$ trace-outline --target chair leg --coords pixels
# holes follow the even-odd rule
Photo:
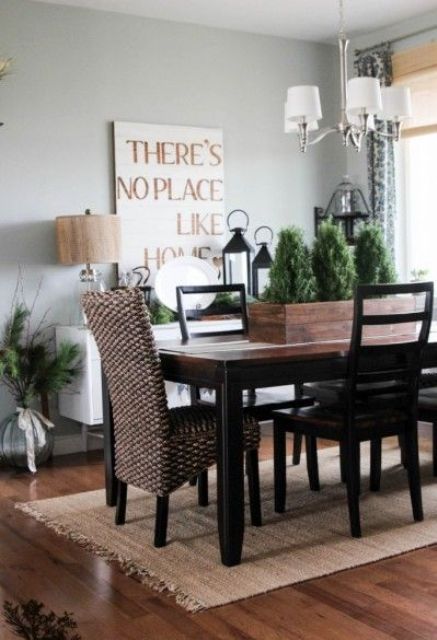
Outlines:
[[[285,511],[286,492],[286,433],[284,429],[274,423],[274,428],[273,432],[274,438],[274,503],[275,512],[282,513]]]
[[[197,476],[193,476],[195,477],[190,478],[189,483],[190,486],[196,486],[197,482]]]
[[[345,442],[347,481],[347,492],[351,534],[354,537],[361,537],[361,531],[359,505],[360,477],[360,469],[359,465],[360,461],[360,445],[358,441],[354,440]]]
[[[317,444],[316,437],[307,435],[305,437],[306,451],[307,463],[307,467],[310,489],[313,491],[319,491],[320,489],[319,474],[318,465]]]
[[[251,520],[252,526],[261,526],[262,524],[261,504],[260,493],[259,467],[258,456],[258,449],[251,449],[246,452],[246,464],[248,481],[250,508]]]
[[[199,474],[197,478],[198,492],[198,502],[199,506],[203,506],[204,507],[208,506],[209,502],[208,495],[208,470],[206,469]]]
[[[302,434],[298,432],[295,432],[293,438],[293,453],[292,464],[295,465],[299,465],[300,463],[301,458],[302,440]]]
[[[125,525],[126,512],[127,492],[127,483],[118,480],[117,485],[117,498],[116,502],[115,525]]]
[[[417,429],[417,425],[409,425],[404,436],[405,452],[409,485],[412,505],[413,515],[415,521],[422,521],[424,517],[423,512],[420,473],[418,450]]]
[[[381,462],[382,438],[377,438],[372,440],[371,439],[370,452],[370,491],[380,491],[381,473]]]
[[[341,481],[342,483],[346,483],[347,478],[346,459],[346,451],[344,442],[341,441],[339,445],[340,455],[340,465]]]
[[[433,451],[433,475],[437,477],[437,422],[434,422],[432,426],[432,431]]]
[[[168,518],[169,496],[157,496],[155,525],[154,544],[155,547],[163,547],[166,545],[167,527]]]
[[[405,439],[403,434],[399,434],[398,439],[400,449],[401,457],[401,463],[405,469],[406,467],[407,469],[407,458],[405,450]]]

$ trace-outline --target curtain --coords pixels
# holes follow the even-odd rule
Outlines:
[[[393,140],[372,134],[367,135],[367,154],[368,180],[370,207],[375,220],[379,222],[383,229],[387,246],[394,258],[395,247],[395,226],[396,202],[394,147]],[[389,86],[392,82],[392,68],[391,49],[389,43],[365,53],[359,54],[355,60],[355,68],[358,76],[371,76],[379,79],[382,86]],[[391,124],[375,119],[375,131],[386,133],[393,133]]]

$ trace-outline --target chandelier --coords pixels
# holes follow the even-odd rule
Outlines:
[[[352,147],[359,151],[364,137],[371,130],[376,135],[390,138],[397,142],[400,138],[402,121],[412,116],[410,89],[402,86],[381,87],[379,80],[372,77],[355,77],[348,80],[347,73],[347,50],[349,42],[345,34],[344,0],[339,0],[339,30],[338,37],[340,72],[340,121],[334,126],[323,129],[311,140],[308,133],[318,129],[318,120],[322,118],[319,88],[315,86],[293,86],[288,89],[285,107],[285,132],[296,131],[298,135],[300,151],[305,152],[308,146],[319,142],[331,133],[336,132],[341,134],[343,145]],[[392,133],[374,131],[374,117],[392,123]]]

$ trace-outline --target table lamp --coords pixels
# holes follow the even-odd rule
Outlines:
[[[121,232],[120,219],[115,215],[92,215],[88,208],[84,214],[62,216],[56,217],[56,228],[58,263],[65,265],[85,264],[85,268],[80,271],[79,278],[82,283],[89,283],[91,289],[98,281],[99,272],[90,265],[93,264],[117,263],[120,256]]]

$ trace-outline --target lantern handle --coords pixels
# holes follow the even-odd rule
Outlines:
[[[259,227],[255,230],[254,235],[255,245],[259,246],[263,244],[268,245],[273,241],[273,235],[274,237],[273,231],[269,226],[265,225]],[[262,242],[258,242],[257,239],[257,233],[260,231],[265,229],[270,232],[270,240]]]
[[[151,272],[150,271],[149,267],[144,265],[142,265],[132,269],[132,271],[139,279],[137,285],[138,286],[145,286],[147,283],[150,277]]]
[[[243,210],[239,209],[234,209],[236,210],[233,210],[228,214],[226,222],[228,227],[231,232],[234,229],[230,229],[229,218],[235,213],[241,213],[245,216],[246,220],[246,225],[244,229],[243,228],[243,232],[244,234],[247,230],[249,223],[249,217],[247,213]]]

